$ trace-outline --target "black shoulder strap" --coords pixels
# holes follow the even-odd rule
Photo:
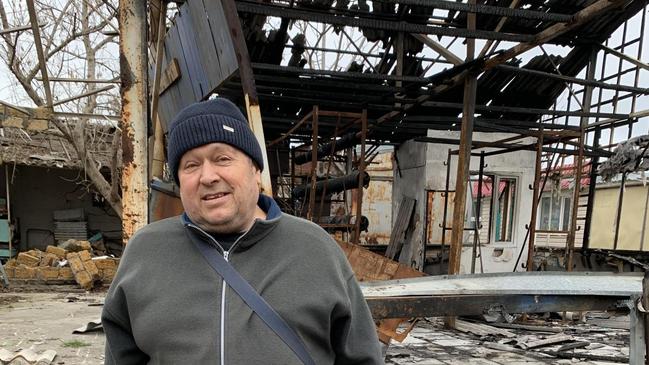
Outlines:
[[[242,299],[266,324],[271,329],[282,339],[301,360],[303,364],[310,365],[315,365],[314,361],[311,357],[301,339],[289,325],[284,320],[228,262],[218,253],[216,249],[205,242],[196,238],[190,233],[190,237],[209,264],[223,279]]]

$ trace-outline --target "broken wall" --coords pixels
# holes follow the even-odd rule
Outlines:
[[[48,245],[54,244],[53,233],[54,229],[53,212],[57,210],[83,208],[85,212],[88,225],[88,231],[102,231],[105,238],[112,238],[121,239],[121,221],[107,204],[103,206],[93,206],[92,194],[83,186],[76,183],[83,176],[81,171],[22,166],[9,166],[10,198],[12,218],[18,218],[20,234],[19,250],[39,249],[44,251]],[[4,169],[0,169],[1,181],[5,182]],[[4,189],[0,189],[0,195],[4,195]]]
[[[393,193],[393,217],[396,217],[399,204],[404,195],[416,198],[415,217],[421,226],[427,227],[426,242],[431,245],[440,245],[442,241],[442,224],[444,212],[444,194],[447,168],[445,164],[449,149],[458,150],[457,145],[408,141],[399,148],[397,156],[401,167],[401,176],[395,171]],[[535,153],[531,151],[515,151],[517,152],[497,155],[485,158],[484,175],[516,178],[516,197],[513,207],[513,222],[510,242],[495,242],[493,229],[488,243],[481,242],[483,272],[509,272],[513,270],[516,259],[522,247],[527,231],[525,226],[530,223],[533,193],[530,187],[534,179]],[[452,227],[454,187],[457,170],[457,154],[451,157],[449,187],[450,191],[446,217],[446,228]],[[465,231],[460,273],[470,273],[473,238]],[[490,142],[514,136],[506,133],[481,133],[477,132],[473,134],[473,140]],[[428,137],[445,138],[459,140],[461,132],[429,130]],[[470,166],[471,172],[477,174],[479,167],[479,157],[472,156]],[[428,222],[424,222],[426,211],[426,203],[429,193],[431,201],[429,205]],[[451,231],[447,228],[444,242],[448,246],[450,242]],[[476,273],[481,271],[480,258],[476,262]],[[471,211],[471,204],[467,202],[467,211]],[[483,203],[488,201],[490,197],[483,197]],[[531,143],[533,140],[525,140],[520,143]],[[517,271],[523,270],[519,263]],[[468,221],[465,227],[471,227]],[[493,149],[483,149],[487,152]],[[490,212],[494,213],[493,206]]]

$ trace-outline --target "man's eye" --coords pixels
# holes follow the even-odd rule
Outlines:
[[[193,162],[189,162],[184,165],[184,169],[190,169],[194,168],[198,166],[199,165]]]

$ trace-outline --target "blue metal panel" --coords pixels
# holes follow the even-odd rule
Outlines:
[[[9,242],[9,236],[10,238],[9,231],[9,224],[7,219],[0,219],[0,242]]]

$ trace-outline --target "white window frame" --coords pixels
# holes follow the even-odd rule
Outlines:
[[[512,245],[516,242],[518,217],[519,208],[521,197],[521,191],[520,184],[521,180],[520,176],[509,174],[490,173],[494,178],[492,193],[491,224],[492,224],[491,241],[494,245],[499,245],[503,246]],[[512,179],[515,181],[514,202],[511,206],[513,213],[513,217],[511,225],[511,239],[506,241],[497,240],[498,232],[497,234],[496,220],[498,209],[497,195],[501,179]]]
[[[560,194],[557,197],[560,203],[559,226],[559,230],[552,230],[551,225],[552,210],[554,203],[554,198],[552,193],[546,195],[542,194],[537,210],[537,217],[536,230],[549,231],[564,232],[569,230],[569,226],[567,230],[562,229],[565,216],[566,212],[566,207],[565,200],[566,198],[570,200],[569,204],[569,212],[572,208],[572,200],[573,198],[569,192],[568,193]],[[543,220],[542,212],[542,202],[544,198],[549,198],[551,203],[549,214],[548,227],[544,229],[541,225]]]

